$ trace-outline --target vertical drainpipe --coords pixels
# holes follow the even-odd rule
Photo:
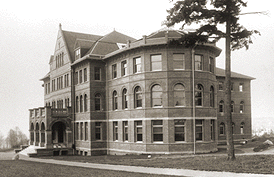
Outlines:
[[[74,69],[72,66],[71,71],[71,108],[72,114],[73,126],[72,124],[73,129],[73,133],[72,138],[74,146],[75,147],[76,147],[75,142],[75,132],[76,134],[75,129],[75,103],[74,105],[75,99],[75,93],[74,78]],[[74,152],[74,149],[73,150]]]
[[[195,115],[196,117],[195,113],[196,109],[195,102],[195,49],[193,49],[197,46],[197,42],[194,46],[194,48],[193,46],[191,50],[192,66],[192,100],[193,106],[192,104],[193,108],[193,146],[194,144],[193,148],[193,152],[195,155],[196,151],[196,128]]]
[[[106,117],[107,115],[106,120],[106,126],[107,132],[106,130],[107,135],[106,133],[107,150],[107,155],[109,155],[109,140],[110,142],[109,135],[109,123],[110,125],[109,118],[109,104],[108,89],[109,91],[108,85],[109,87],[108,80],[108,65],[106,61],[105,64],[105,74],[106,72],[105,79],[105,84],[106,82],[105,89],[105,97],[106,101],[105,99],[106,106],[105,104]]]

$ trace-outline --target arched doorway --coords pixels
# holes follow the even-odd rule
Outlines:
[[[65,143],[66,139],[65,141],[66,135],[66,125],[62,122],[57,122],[53,124],[52,129],[52,143],[55,144],[61,143]]]

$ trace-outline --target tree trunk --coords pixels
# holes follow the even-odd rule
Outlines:
[[[226,24],[226,59],[225,78],[225,111],[226,125],[226,129],[227,149],[227,153],[228,155],[227,160],[235,160],[235,156],[233,139],[232,124],[231,104],[231,46],[230,48],[231,38],[230,34],[231,32],[231,27],[230,20],[228,20]]]

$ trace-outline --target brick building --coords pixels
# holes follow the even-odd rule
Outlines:
[[[180,45],[171,45],[169,41],[180,38],[185,32],[172,30],[164,30],[153,33],[138,40],[115,31],[103,36],[92,35],[66,31],[62,30],[60,25],[54,53],[50,58],[50,72],[42,79],[45,92],[44,107],[30,109],[30,144],[46,148],[47,153],[61,152],[72,153],[71,149],[75,147],[76,153],[84,155],[107,154],[152,153],[187,153],[200,152],[209,152],[217,150],[217,144],[225,140],[225,136],[224,103],[223,85],[224,81],[224,70],[215,67],[215,58],[219,56],[221,49],[211,44],[198,45],[194,48],[185,48]],[[253,78],[240,74],[232,72],[232,79],[233,85],[232,90],[233,126],[234,140],[251,139],[251,107],[250,82]]]

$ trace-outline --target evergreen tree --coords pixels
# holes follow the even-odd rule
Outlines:
[[[203,0],[180,0],[182,1],[177,1],[171,9],[167,10],[168,14],[165,23],[168,27],[172,26],[176,24],[181,24],[183,29],[185,25],[200,24],[200,27],[195,30],[196,31],[185,35],[181,40],[181,43],[188,44],[185,46],[194,46],[198,43],[206,41],[216,43],[220,38],[225,38],[226,42],[225,51],[226,57],[225,80],[225,110],[226,124],[227,146],[228,160],[234,160],[235,158],[232,130],[232,117],[230,103],[231,105],[231,50],[236,50],[245,47],[247,50],[252,42],[251,35],[259,32],[255,30],[248,30],[239,23],[239,19],[242,7],[246,7],[247,3],[241,0],[209,0],[211,1]],[[222,25],[225,26],[225,31],[222,30]],[[187,38],[187,42],[182,42]]]

